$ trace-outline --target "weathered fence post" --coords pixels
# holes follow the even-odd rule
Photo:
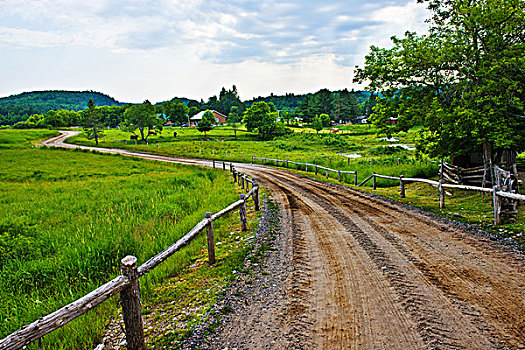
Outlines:
[[[298,165],[299,164],[295,163],[295,170],[298,170]]]
[[[341,172],[342,171],[338,170],[338,182],[341,182]]]
[[[241,221],[241,227],[242,231],[247,231],[247,223],[246,210],[245,195],[241,193],[240,198],[242,201],[243,199],[243,203],[241,205],[239,209]]]
[[[308,172],[308,163],[305,163],[305,171]]]
[[[235,169],[233,169],[233,174],[234,182],[237,182],[237,173]]]
[[[211,161],[213,162],[213,167],[215,170],[215,160]]]
[[[438,190],[439,194],[439,208],[442,209],[445,207],[445,196],[443,186],[443,181],[441,180],[439,180]]]
[[[399,159],[398,157],[397,163],[398,167],[400,165],[401,161],[400,157]]]
[[[241,153],[241,160],[245,159],[244,158],[244,155],[242,151]]]
[[[375,173],[374,171],[372,175],[373,185],[373,190],[376,190],[376,178]]]
[[[400,196],[401,198],[405,198],[405,186],[403,178],[405,176],[401,175],[400,176]]]
[[[373,162],[374,162],[373,158],[371,158],[371,166],[373,166]]]
[[[319,174],[318,173],[318,168],[316,164],[315,166],[315,175]]]
[[[244,189],[245,189],[245,178],[243,174],[241,177],[241,188]]]
[[[228,157],[228,151],[225,151],[225,156]]]
[[[234,171],[233,170],[233,163],[230,162],[230,172]]]
[[[328,171],[329,170],[325,169],[325,175],[328,180]]]
[[[127,349],[134,350],[142,350],[146,349],[144,340],[143,321],[142,323],[140,296],[140,289],[136,264],[137,258],[133,256],[126,256],[122,261],[121,273],[129,279],[130,283],[120,294],[120,302],[122,306],[126,335]]]
[[[357,169],[354,173],[354,186],[357,186],[358,182]]]
[[[254,162],[254,156],[252,156],[251,164],[255,163]]]
[[[331,165],[331,157],[329,157],[329,165]]]
[[[497,194],[498,190],[499,192],[499,187],[494,185],[493,190],[493,207],[494,217],[493,221],[495,225],[500,225],[501,223],[501,200]]]
[[[350,165],[350,157],[347,157],[347,165]]]
[[[225,162],[223,160],[222,164],[223,162],[223,170],[226,170]]]
[[[255,182],[253,182],[252,187],[252,189],[255,188],[253,195],[254,204],[254,208],[257,212],[258,211],[260,210],[259,195],[259,187],[257,183]]]
[[[245,178],[246,184],[245,192],[249,192],[249,185],[250,183],[247,178]],[[253,185],[252,183],[252,187],[253,189]]]
[[[211,219],[212,214],[211,212],[207,212],[205,213],[205,217],[209,222],[207,226],[206,225],[207,235],[207,241],[208,257],[208,261],[210,265],[211,265],[215,264],[216,260],[215,259],[215,246],[214,239],[213,226],[213,222]]]

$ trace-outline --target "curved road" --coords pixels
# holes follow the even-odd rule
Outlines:
[[[285,282],[286,300],[266,309],[269,314],[262,318],[254,317],[251,325],[259,323],[272,329],[270,338],[253,333],[248,335],[259,340],[250,348],[355,349],[525,349],[525,264],[523,256],[503,249],[495,243],[434,220],[427,216],[341,186],[329,185],[281,170],[256,165],[236,164],[237,168],[249,173],[270,189],[282,208],[283,233],[287,246],[282,257],[289,260],[291,268]],[[99,151],[180,163],[209,166],[212,162],[152,155],[114,149],[95,148]],[[80,147],[62,143],[73,131],[43,143],[49,146]]]

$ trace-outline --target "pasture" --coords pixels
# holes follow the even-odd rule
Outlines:
[[[217,170],[155,162],[125,157],[57,149],[31,148],[32,140],[54,136],[55,131],[40,131],[0,130],[0,233],[0,338],[82,296],[119,273],[120,259],[129,254],[137,256],[140,263],[172,244],[203,218],[206,211],[216,212],[237,199],[238,195],[227,172]],[[108,302],[42,339],[45,348],[91,348],[98,341],[109,316],[115,314],[116,302]],[[206,237],[202,236],[140,281],[144,299],[154,298],[157,283],[182,271],[197,260],[202,253]],[[226,284],[236,263],[242,261],[245,247],[237,244],[227,252],[220,252],[220,280]],[[214,224],[219,240],[230,235],[238,221],[233,215]]]

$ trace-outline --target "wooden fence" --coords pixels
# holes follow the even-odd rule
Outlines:
[[[438,188],[439,198],[439,208],[445,208],[445,188],[473,191],[492,194],[493,200],[493,211],[494,217],[493,221],[497,225],[501,224],[501,220],[503,199],[510,199],[516,202],[521,200],[525,202],[525,196],[514,192],[502,191],[498,185],[491,188],[486,188],[474,186],[462,185],[445,183],[441,180],[437,181],[419,178],[406,178],[402,175],[398,176],[387,176],[374,173],[359,183],[357,181],[357,171],[343,171],[324,167],[314,164],[293,162],[288,160],[284,160],[265,158],[261,158],[256,156],[252,156],[252,164],[257,160],[261,160],[265,165],[269,161],[274,162],[278,167],[280,162],[282,167],[290,168],[290,164],[295,165],[296,171],[303,167],[308,172],[309,168],[315,171],[316,176],[319,169],[324,170],[327,179],[329,172],[338,174],[338,181],[341,182],[341,174],[354,174],[354,185],[361,186],[371,180],[373,189],[376,190],[376,179],[381,178],[395,181],[399,181],[400,187],[400,197],[405,198],[406,194],[404,185],[408,182],[419,182],[428,184]]]
[[[121,275],[110,281],[81,298],[67,305],[48,315],[43,317],[0,340],[0,349],[5,350],[19,349],[33,342],[54,331],[99,305],[120,292],[120,301],[122,308],[126,334],[127,348],[132,350],[139,349],[146,349],[145,345],[141,312],[139,277],[144,276],[165,260],[191,242],[201,232],[206,228],[208,257],[209,264],[215,264],[215,248],[213,228],[213,221],[238,208],[240,216],[242,230],[247,231],[247,222],[246,201],[252,196],[255,210],[259,210],[259,185],[246,175],[236,171],[231,162],[229,166],[235,180],[240,184],[242,178],[242,188],[246,188],[246,194],[241,194],[239,200],[231,204],[222,210],[214,214],[207,212],[204,219],[198,223],[185,235],[172,245],[162,252],[154,256],[140,266],[136,266],[137,259],[133,256],[127,256],[122,260]],[[223,169],[226,169],[226,163],[222,162]],[[251,184],[251,190],[248,191],[249,184]]]

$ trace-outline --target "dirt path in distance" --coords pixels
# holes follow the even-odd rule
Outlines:
[[[291,267],[284,277],[283,288],[286,296],[281,302],[283,307],[266,307],[260,303],[256,311],[249,307],[226,327],[229,331],[215,335],[228,340],[228,348],[273,349],[525,349],[525,263],[522,255],[504,249],[496,243],[435,220],[423,214],[347,188],[323,183],[280,170],[250,164],[237,164],[236,168],[249,173],[272,192],[275,201],[282,205],[281,251],[289,253],[280,255]],[[196,161],[179,158],[145,155],[124,150],[123,154],[188,164],[209,165],[210,161]],[[265,333],[268,326],[273,327],[273,338],[257,336]]]

